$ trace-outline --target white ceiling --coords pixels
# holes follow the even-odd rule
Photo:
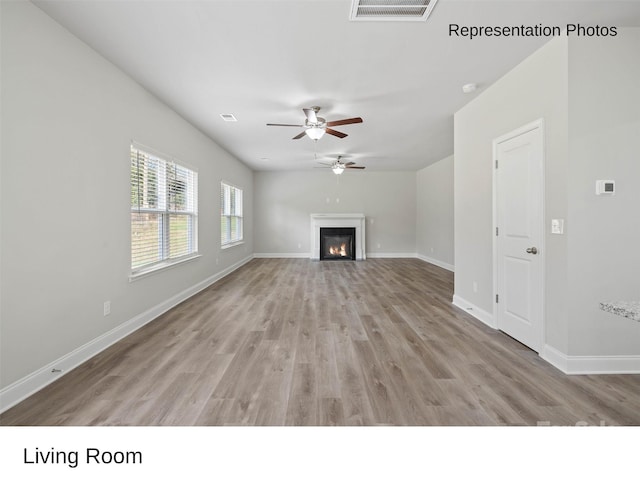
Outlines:
[[[417,170],[453,153],[453,113],[546,42],[545,38],[457,38],[448,36],[449,23],[468,25],[563,25],[571,23],[629,26],[640,26],[640,1],[539,1],[439,0],[427,22],[350,22],[351,0],[315,0],[99,1],[47,0],[34,3],[254,170],[309,169],[317,165],[314,160],[342,154],[371,170]],[[327,135],[317,142],[306,138],[291,140],[301,129],[286,127],[267,127],[266,123],[303,123],[302,107],[322,106],[320,114],[328,121],[360,116],[364,123],[335,128],[349,135],[344,140]],[[474,94],[464,95],[460,88],[471,81],[480,87]],[[231,112],[239,121],[227,124],[219,116]]]

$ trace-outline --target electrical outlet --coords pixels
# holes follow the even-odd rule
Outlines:
[[[111,305],[110,301],[105,301],[103,305],[103,315],[106,316],[110,315],[111,311]]]

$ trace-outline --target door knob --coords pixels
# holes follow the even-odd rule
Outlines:
[[[536,247],[529,247],[531,248],[527,248],[526,251],[528,253],[536,255],[538,251]]]

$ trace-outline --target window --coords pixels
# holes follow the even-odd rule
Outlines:
[[[156,155],[139,149],[132,145],[131,150],[131,268],[132,276],[161,268],[197,255],[197,173],[185,167],[161,158]]]
[[[233,186],[221,182],[221,246],[230,246],[242,242],[243,238],[243,211],[242,190]]]

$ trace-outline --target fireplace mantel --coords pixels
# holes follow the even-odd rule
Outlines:
[[[356,260],[366,260],[365,247],[365,215],[360,213],[324,213],[322,214],[311,214],[311,232],[310,243],[311,247],[310,258],[313,260],[319,260],[320,256],[320,227],[331,227],[335,228],[346,227],[351,227],[355,228]]]

